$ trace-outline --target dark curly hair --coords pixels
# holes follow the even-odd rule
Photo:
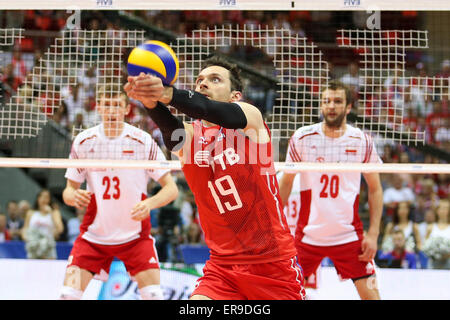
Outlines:
[[[223,58],[218,56],[211,56],[203,62],[202,66],[202,70],[208,67],[213,66],[219,66],[224,68],[228,70],[229,72],[231,84],[231,90],[236,91],[241,91],[242,93],[243,87],[243,83],[242,79],[240,75],[240,70],[236,64],[231,63]]]

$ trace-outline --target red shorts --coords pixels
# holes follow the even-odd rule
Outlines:
[[[305,292],[303,286],[303,275],[300,266],[298,265],[296,257],[290,259],[266,263],[256,264],[241,264],[229,265],[217,264],[208,259],[203,270],[204,275],[197,280],[196,287],[191,295],[203,295],[215,300],[303,300],[305,296]]]
[[[357,241],[335,246],[315,246],[299,242],[296,243],[298,258],[303,270],[305,278],[307,278],[317,270],[324,257],[329,257],[336,269],[339,276],[342,280],[349,279],[355,280],[375,274],[374,261],[369,262],[359,261],[358,256],[362,253],[361,246],[362,240],[357,240]]]
[[[103,245],[90,242],[79,236],[75,241],[69,259],[68,266],[76,266],[96,274],[98,279],[105,281],[109,272],[110,266],[115,256],[123,262],[131,277],[142,271],[149,269],[159,269],[159,262],[157,252],[155,246],[155,241],[152,237],[144,238],[139,238],[123,244],[117,245]]]

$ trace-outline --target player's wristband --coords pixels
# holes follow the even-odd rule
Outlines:
[[[182,121],[173,115],[167,107],[162,102],[158,102],[156,107],[152,109],[146,108],[149,115],[152,119],[157,125],[161,131],[163,138],[164,143],[167,148],[171,151],[176,151],[180,150],[184,143],[186,135],[185,129]]]
[[[247,118],[239,105],[235,103],[229,103],[216,101],[208,99],[206,96],[194,91],[180,90],[173,87],[173,94],[171,102],[169,104],[181,112],[195,119],[202,119],[229,129],[244,129],[247,125]]]

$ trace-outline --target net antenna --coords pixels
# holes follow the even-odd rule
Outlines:
[[[123,84],[123,56],[125,49],[134,47],[144,42],[144,31],[133,31],[97,30],[93,31],[74,29],[61,31],[61,36],[57,37],[26,79],[24,85],[19,88],[17,94],[7,102],[1,114],[1,130],[0,137],[8,139],[36,137],[41,129],[55,114],[60,106],[62,101],[69,92],[71,86],[75,86],[85,74],[87,70],[94,67],[96,71],[96,77],[91,89],[83,99],[94,98],[98,101],[96,96],[97,88],[108,83]],[[81,129],[74,127],[74,136]],[[95,120],[89,126],[99,123]],[[72,110],[68,110],[69,115]]]
[[[317,107],[319,102],[319,93],[323,85],[327,84],[329,78],[328,73],[328,64],[322,57],[322,52],[306,38],[285,28],[253,26],[244,25],[240,26],[225,25],[201,30],[193,30],[192,36],[178,37],[175,44],[171,44],[178,56],[180,63],[180,72],[178,84],[181,88],[191,89],[195,87],[195,79],[201,69],[201,65],[206,58],[215,53],[226,54],[231,46],[251,46],[260,49],[272,59],[276,74],[278,98],[273,108],[273,116],[268,120],[268,124],[271,129],[273,138],[288,139],[297,127],[313,123],[313,119],[318,117],[319,111]]]
[[[405,76],[406,62],[406,49],[428,49],[428,32],[413,30],[338,30],[337,42],[340,48],[354,48],[361,57],[364,86],[360,87],[359,93],[358,118],[355,125],[365,128],[375,136],[378,141],[385,140],[395,141],[401,143],[412,144],[425,143],[425,131],[413,131],[404,125],[404,118],[414,96],[421,95],[425,101],[449,100],[449,79],[435,77]]]

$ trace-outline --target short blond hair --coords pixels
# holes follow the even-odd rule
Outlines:
[[[124,97],[127,104],[129,103],[128,97],[125,92],[122,85],[117,83],[109,83],[99,87],[97,92],[100,99],[103,96],[107,97],[122,96]]]

